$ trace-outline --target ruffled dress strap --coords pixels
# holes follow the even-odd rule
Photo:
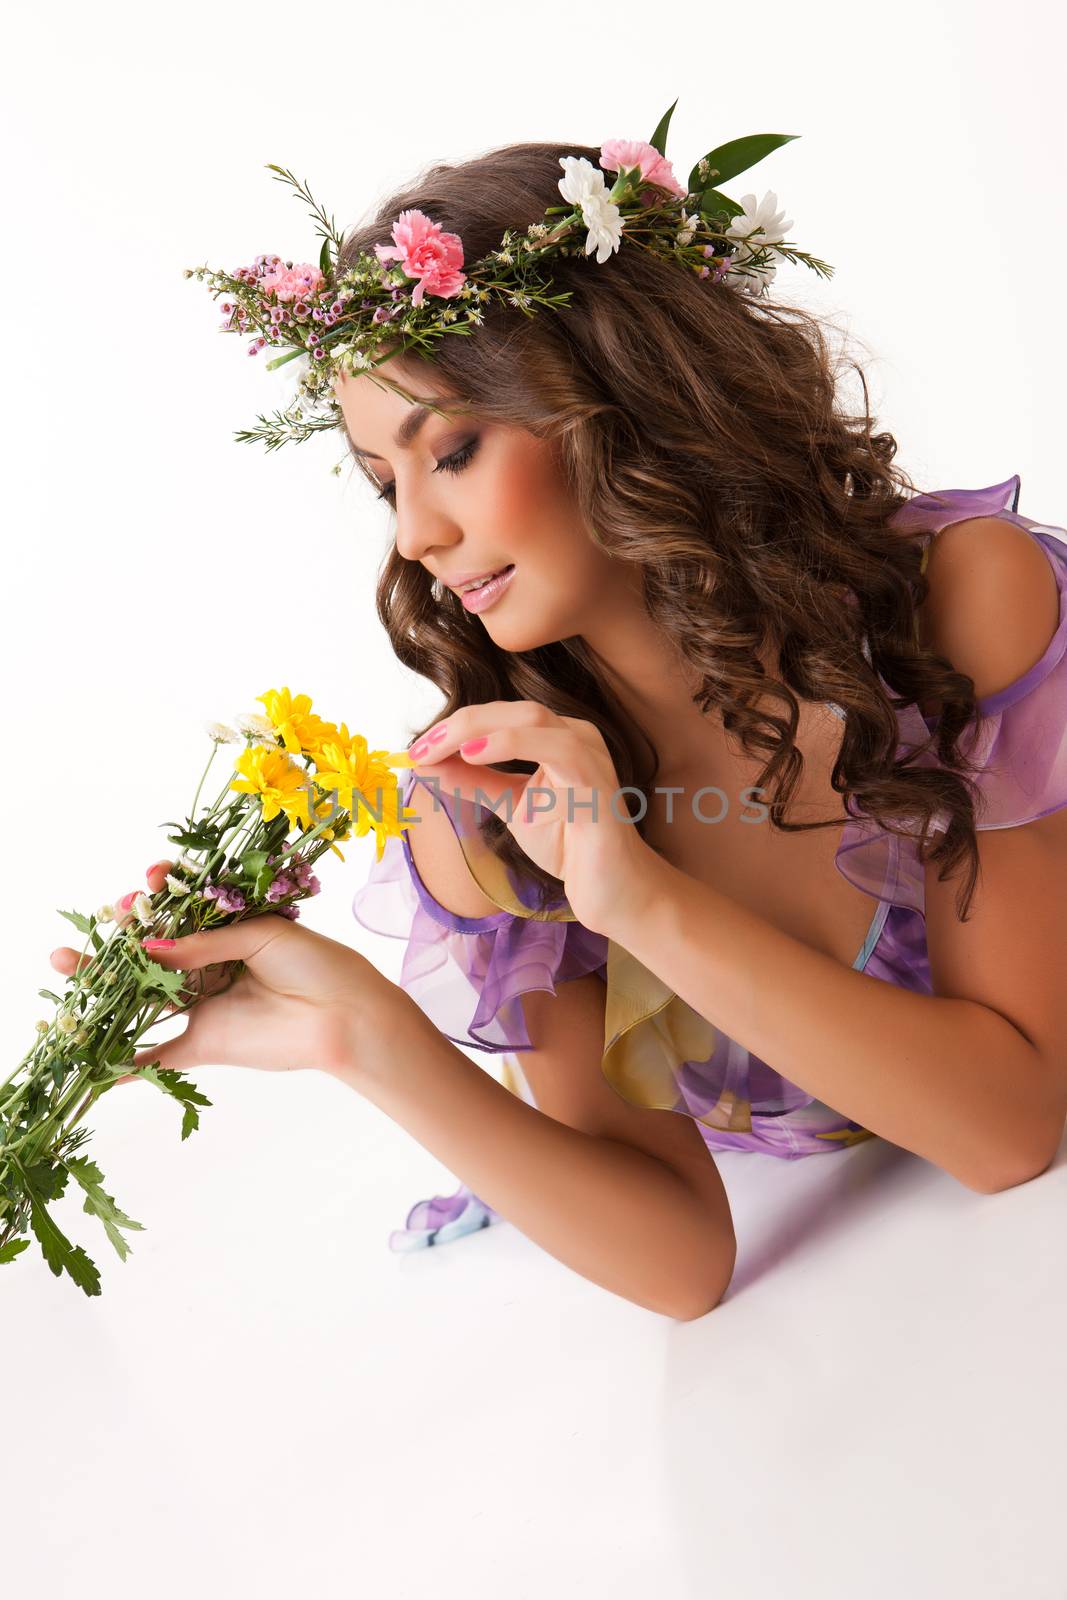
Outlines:
[[[931,538],[948,525],[975,517],[995,516],[1023,529],[1046,551],[1059,591],[1059,624],[1039,660],[1012,684],[978,701],[970,733],[960,741],[961,751],[980,768],[974,778],[980,795],[976,810],[976,831],[1021,826],[1067,807],[1067,528],[1037,522],[1017,512],[1021,479],[1015,475],[1002,483],[975,490],[950,489],[915,497],[893,517],[894,525],[927,532]],[[856,817],[845,824],[836,854],[836,867],[851,883],[892,906],[925,917],[925,870],[918,860],[916,838],[885,832],[873,819]],[[915,705],[898,711],[901,734],[899,753],[919,747],[936,725],[936,718],[926,718]],[[919,940],[912,929],[912,972],[919,967]],[[936,766],[936,756],[928,750],[915,764]]]

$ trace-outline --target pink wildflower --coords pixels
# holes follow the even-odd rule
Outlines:
[[[317,293],[326,281],[318,267],[305,263],[286,268],[283,262],[279,262],[261,278],[258,286],[264,294],[273,290],[278,300],[284,302],[309,299]]]

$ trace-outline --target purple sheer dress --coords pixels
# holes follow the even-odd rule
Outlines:
[[[483,918],[459,918],[435,901],[417,875],[407,836],[391,839],[353,901],[354,916],[368,929],[407,941],[399,983],[447,1037],[464,1047],[503,1054],[503,1082],[533,1104],[515,1055],[531,1048],[519,996],[590,973],[606,983],[603,1073],[620,1095],[639,1106],[674,1110],[694,1119],[709,1149],[758,1152],[788,1160],[837,1151],[874,1135],[810,1095],[710,1024],[627,952],[575,920],[564,898],[536,913],[534,884],[517,877],[487,847],[478,829],[480,807],[442,788],[440,796],[475,881],[500,910]],[[1059,625],[1042,657],[1017,682],[978,702],[978,719],[960,749],[981,767],[978,830],[1022,826],[1067,804],[1067,530],[1018,515],[1018,475],[988,488],[917,495],[897,513],[893,523],[932,536],[955,521],[994,514],[1028,531],[1049,556],[1060,593]],[[888,832],[870,818],[852,816],[851,807],[834,857],[838,872],[872,897],[872,922],[852,966],[873,977],[920,992],[933,993],[925,938],[924,873],[913,838]],[[391,1249],[408,1250],[446,1241],[499,1220],[498,1214],[463,1185],[453,1194],[419,1201],[390,1238]],[[920,744],[934,726],[914,705],[898,711],[901,755]],[[412,771],[401,780],[405,802],[418,779]],[[929,751],[918,763],[937,765]]]

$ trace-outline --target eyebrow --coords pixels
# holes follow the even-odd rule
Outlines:
[[[431,414],[430,410],[424,406],[417,406],[403,419],[394,437],[394,442],[397,447],[403,449],[414,439]],[[372,452],[363,449],[350,442],[353,454],[357,456],[383,459]]]

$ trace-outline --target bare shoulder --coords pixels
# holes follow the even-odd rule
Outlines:
[[[639,1107],[624,1098],[605,1077],[602,1069],[606,987],[600,976],[589,974],[557,984],[555,995],[545,990],[528,990],[521,998],[532,1050],[518,1053],[515,1058],[540,1110],[560,1122],[594,1136],[632,1145],[674,1170],[701,1199],[721,1237],[731,1235],[733,1227],[728,1199],[715,1161],[692,1118],[676,1111]]]
[[[1059,624],[1059,592],[1050,555],[1027,530],[999,517],[977,517],[950,524],[932,539],[926,572],[930,591],[919,613],[920,636],[926,648],[949,659],[955,668],[973,679],[979,700],[996,694],[1023,676],[1044,655]]]
[[[442,802],[436,799],[434,792],[423,783],[414,783],[407,807],[418,819],[407,833],[413,861],[424,886],[439,904],[454,915],[473,918],[488,916],[501,910],[480,888],[468,865],[454,828]]]

